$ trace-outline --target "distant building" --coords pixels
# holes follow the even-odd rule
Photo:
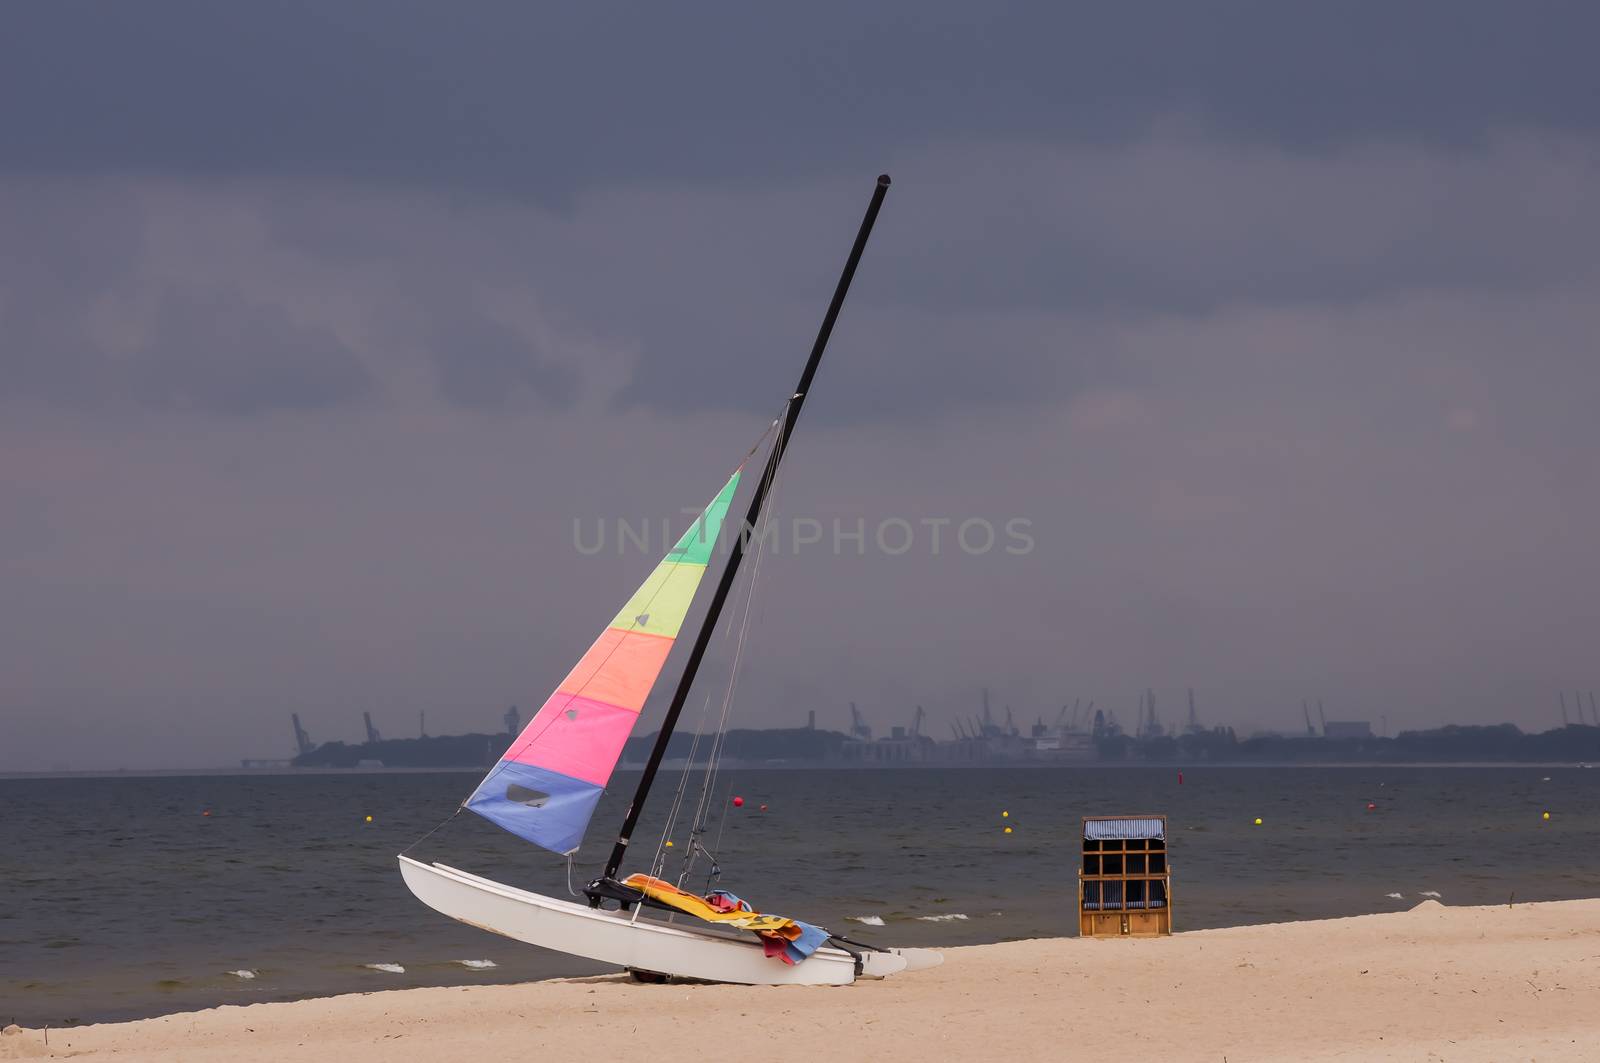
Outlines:
[[[1324,737],[1328,739],[1366,739],[1374,737],[1370,722],[1366,721],[1327,721],[1324,726]]]
[[[839,754],[846,763],[857,765],[884,766],[927,763],[935,759],[936,745],[933,739],[923,736],[909,736],[904,728],[895,727],[893,737],[870,740],[855,738],[847,739],[840,747]]]
[[[1056,728],[1047,730],[1033,739],[1032,757],[1042,761],[1050,762],[1095,760],[1098,756],[1098,750],[1090,733]]]

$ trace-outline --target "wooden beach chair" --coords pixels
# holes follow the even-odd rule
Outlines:
[[[1079,871],[1079,935],[1099,937],[1148,937],[1171,934],[1172,926],[1171,866],[1168,859],[1165,815],[1083,817],[1082,862]]]

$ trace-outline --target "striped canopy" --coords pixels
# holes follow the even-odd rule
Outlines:
[[[1115,819],[1087,819],[1084,824],[1084,839],[1095,840],[1165,839],[1165,821],[1160,818],[1119,818]]]

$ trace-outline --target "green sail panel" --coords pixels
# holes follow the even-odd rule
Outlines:
[[[740,474],[736,472],[718,495],[705,510],[701,517],[694,522],[664,559],[663,565],[678,562],[701,566],[707,565],[717,541],[718,535],[737,488]]]

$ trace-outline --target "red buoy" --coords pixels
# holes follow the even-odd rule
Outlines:
[[[742,807],[744,803],[742,796],[735,796],[732,800],[733,807]]]
[[[1371,802],[1367,802],[1366,809],[1369,811],[1375,811],[1377,807],[1375,803]]]
[[[768,805],[764,803],[759,806],[759,810],[763,812],[768,811]]]

